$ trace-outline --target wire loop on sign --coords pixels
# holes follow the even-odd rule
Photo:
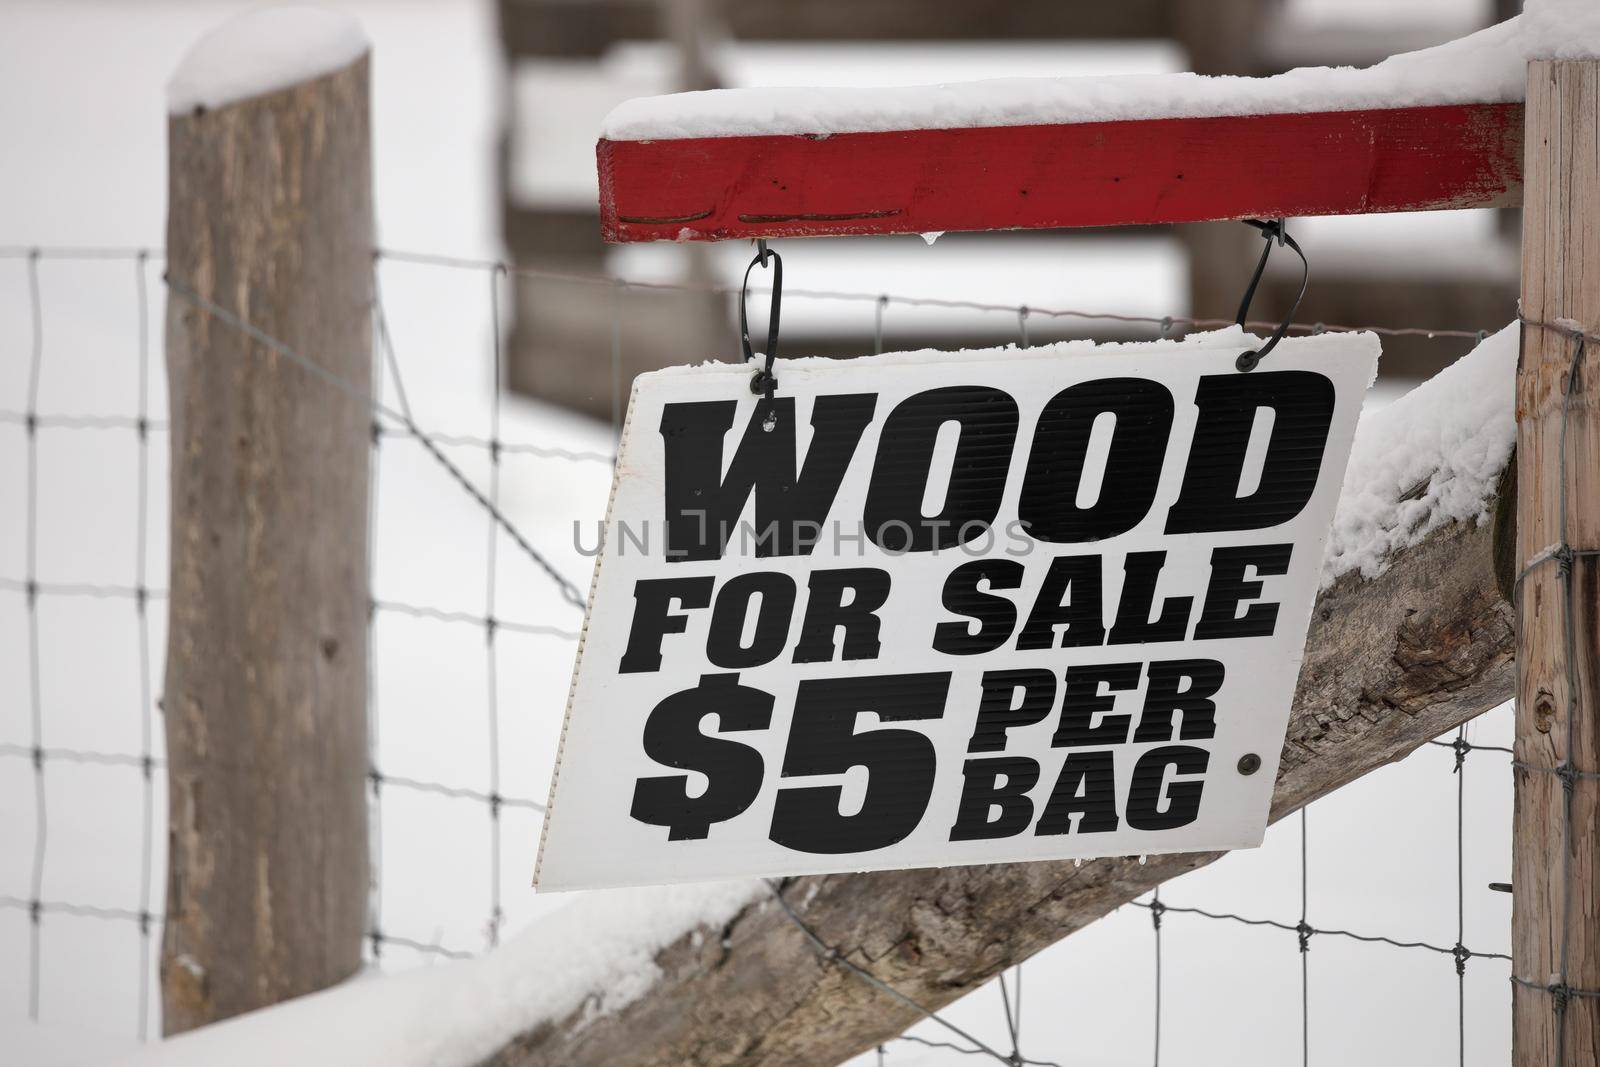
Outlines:
[[[1264,240],[1264,246],[1253,275],[1243,296],[1236,317],[1236,324],[1242,328],[1246,325],[1249,309],[1265,271],[1275,240],[1278,245],[1286,245],[1295,252],[1302,262],[1302,279],[1299,291],[1290,309],[1268,340],[1261,348],[1243,352],[1236,361],[1236,368],[1244,373],[1252,370],[1271,352],[1287,333],[1306,292],[1309,280],[1309,263],[1301,247],[1287,232],[1284,219],[1262,220],[1245,219],[1240,221],[1260,231]]]
[[[752,361],[755,355],[751,344],[747,311],[747,298],[751,271],[758,265],[766,268],[770,258],[773,274],[771,292],[768,335],[764,352],[765,364],[751,379],[751,391],[764,396],[767,401],[771,401],[778,383],[773,371],[780,322],[783,276],[782,259],[778,253],[769,249],[765,241],[757,239],[757,252],[746,269],[740,293],[739,318],[741,344],[745,363]]]

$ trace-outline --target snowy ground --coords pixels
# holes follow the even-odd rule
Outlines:
[[[189,42],[241,3],[96,4],[10,1],[0,12],[0,120],[9,144],[0,181],[0,245],[159,245],[163,226],[164,80]],[[486,256],[499,252],[492,166],[500,85],[491,5],[389,1],[340,5],[359,15],[374,43],[379,228],[386,246]],[[1313,925],[1454,944],[1456,788],[1448,750],[1429,748],[1311,808],[1308,916]],[[1163,1051],[1173,1063],[1277,1065],[1300,1055],[1300,960],[1293,933],[1171,914],[1164,928]],[[88,1063],[131,1046],[138,1035],[139,930],[125,920],[45,916],[38,1025],[29,1025],[27,912],[0,907],[0,1061],[24,1063]],[[388,772],[482,791],[489,786],[484,633],[473,625],[384,613],[377,622],[375,676],[382,767]],[[1026,965],[1023,1047],[1030,1055],[1078,1063],[1141,1064],[1150,1058],[1154,945],[1147,911],[1126,907]],[[1457,983],[1449,957],[1320,937],[1309,955],[1312,1052],[1321,1062],[1454,1062]],[[489,819],[480,803],[387,789],[383,808],[381,921],[388,933],[469,952],[485,947],[491,897]],[[375,594],[380,598],[476,615],[485,611],[486,519],[412,444],[389,438],[381,448]],[[422,424],[439,432],[486,435],[491,378],[487,278],[481,273],[389,264],[383,290],[410,397]],[[42,581],[129,584],[134,580],[137,451],[127,430],[45,430],[40,433],[39,577]],[[47,597],[40,602],[41,692],[47,746],[138,752],[142,725],[136,617],[129,601]],[[39,276],[46,331],[41,411],[130,415],[137,409],[137,309],[131,264],[44,262]],[[138,909],[144,814],[137,770],[51,761],[46,773],[49,832],[43,895],[54,900]],[[503,630],[500,640],[501,787],[508,795],[543,799],[573,650],[570,640]],[[609,481],[606,465],[507,453],[503,496],[512,518],[582,586],[589,562],[572,549],[571,522],[599,518]],[[1484,752],[1467,762],[1466,944],[1487,951],[1506,947],[1510,900],[1483,887],[1508,878],[1510,789],[1503,756]],[[1165,902],[1295,922],[1300,909],[1298,820],[1270,830],[1265,848],[1232,856],[1167,887]],[[1112,276],[1089,295],[1112,311],[1185,311],[1171,249],[1143,251],[1109,269],[1084,248],[1086,269],[1050,276],[1032,304],[1073,303],[1094,275]],[[35,841],[32,767],[25,758],[0,758],[0,897],[28,897]],[[826,286],[921,293],[994,272],[957,244],[906,242],[890,286],[878,272],[841,279],[828,267]],[[0,587],[0,745],[31,745],[24,599]],[[1468,1063],[1503,1063],[1510,1039],[1506,964],[1474,960],[1465,980]],[[534,812],[508,808],[499,859],[508,937],[572,899],[538,900],[527,887],[539,826]],[[0,411],[23,407],[31,330],[24,262],[0,262]],[[571,630],[581,621],[502,537],[496,615]],[[0,580],[23,575],[25,440],[19,425],[0,421]],[[538,404],[508,403],[501,432],[507,440],[606,451],[609,430]],[[1006,1043],[998,990],[992,986],[953,1006],[948,1017],[991,1042]],[[149,580],[164,586],[164,456],[152,455]],[[888,1064],[967,1062],[953,1053],[892,1044]],[[153,901],[160,904],[165,791],[156,789]],[[1509,720],[1502,711],[1472,727],[1475,742],[1507,744]],[[391,945],[382,967],[451,966]],[[161,295],[156,266],[149,271],[158,372]],[[481,450],[452,452],[474,479],[488,474]],[[159,685],[162,632],[157,611],[149,662]],[[151,385],[153,418],[166,407],[159,372]],[[1459,230],[1461,219],[1392,222]]]

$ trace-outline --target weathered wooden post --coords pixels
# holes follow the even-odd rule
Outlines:
[[[1594,1064],[1600,1051],[1600,844],[1600,704],[1600,558],[1582,553],[1600,546],[1600,355],[1592,342],[1584,352],[1575,331],[1600,332],[1600,60],[1530,62],[1527,83],[1522,292],[1523,334],[1517,385],[1518,451],[1518,555],[1526,573],[1520,590],[1513,884],[1514,1062],[1520,1066]]]
[[[369,387],[372,220],[368,60],[359,28],[341,16],[265,10],[230,23],[197,46],[174,79],[169,134],[168,303],[166,337],[172,423],[170,632],[165,687],[170,807],[168,913],[161,969],[165,1030],[178,1032],[327,986],[350,976],[360,964],[368,891],[366,685],[368,447],[371,419],[367,406],[244,333],[232,316],[255,327],[362,391]],[[251,64],[274,47],[283,54],[258,71]]]

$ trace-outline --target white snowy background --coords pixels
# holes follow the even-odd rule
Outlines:
[[[245,3],[8,1],[0,9],[0,246],[161,245],[164,219],[164,83],[189,43]],[[378,0],[339,5],[359,17],[374,44],[376,189],[383,245],[488,258],[501,254],[494,162],[503,80],[490,3]],[[1456,782],[1449,750],[1431,747],[1311,807],[1308,919],[1314,925],[1452,945],[1456,926]],[[935,244],[896,237],[847,262],[820,243],[792,251],[790,284],[1161,315],[1189,311],[1179,252],[1159,237],[1129,245],[1051,237],[1013,255],[979,239]],[[1164,925],[1163,1060],[1175,1064],[1280,1064],[1300,1058],[1300,958],[1293,933],[1171,914]],[[48,914],[41,929],[40,1023],[28,1023],[28,914],[0,907],[0,1062],[35,1065],[91,1063],[137,1046],[140,944],[137,926],[125,921]],[[486,791],[489,784],[484,633],[472,625],[380,613],[374,654],[380,764],[386,772]],[[1310,1054],[1315,1062],[1455,1063],[1458,986],[1449,957],[1322,936],[1310,950]],[[1151,1057],[1153,942],[1148,912],[1130,906],[1044,952],[1025,967],[1022,1046],[1028,1056],[1075,1064],[1145,1064]],[[382,814],[381,920],[386,932],[462,951],[485,948],[490,901],[489,818],[477,802],[386,789]],[[381,446],[374,595],[473,615],[484,611],[487,519],[414,444],[392,437]],[[390,263],[382,275],[387,310],[417,420],[436,432],[487,435],[491,379],[487,276],[481,273]],[[135,577],[137,449],[128,430],[40,430],[39,579],[130,586]],[[137,753],[142,720],[136,615],[128,600],[45,597],[39,607],[45,745]],[[136,307],[131,263],[44,261],[39,268],[45,328],[40,411],[131,415],[138,410]],[[1182,70],[1183,58],[1169,47],[1040,45],[852,49],[746,48],[727,58],[737,84],[890,84],[1007,75]],[[137,909],[145,818],[136,769],[49,762],[45,898]],[[618,98],[650,91],[651,50],[639,45],[595,71],[562,62],[511,79],[515,93],[544,93],[551,150],[513,168],[519,190],[548,199],[592,197],[592,139],[602,113]],[[506,630],[500,636],[501,786],[506,795],[544,798],[574,643]],[[581,587],[590,564],[572,548],[572,523],[601,517],[610,476],[607,466],[507,453],[502,494],[510,516]],[[1503,755],[1475,753],[1466,764],[1465,944],[1498,952],[1508,944],[1509,898],[1484,887],[1509,878],[1510,779]],[[1263,849],[1237,854],[1165,887],[1165,902],[1295,922],[1300,904],[1298,819],[1271,829]],[[528,887],[539,826],[535,812],[506,809],[500,868],[508,939],[563,906],[601,929],[605,901],[536,897]],[[1307,223],[1300,232],[1309,251],[1390,248],[1399,234],[1462,242],[1485,241],[1490,220],[1475,214]],[[32,765],[0,754],[0,897],[27,898],[35,843]],[[0,587],[0,745],[31,745],[25,603],[21,594]],[[1473,960],[1465,984],[1466,1062],[1504,1063],[1509,1045],[1508,965]],[[0,259],[0,412],[24,408],[31,330],[24,261]],[[506,619],[576,629],[579,616],[502,537],[496,613]],[[0,421],[0,580],[23,577],[26,443],[20,424]],[[610,429],[535,402],[507,401],[501,433],[507,440],[606,452]],[[1482,17],[1467,0],[1300,0],[1310,18]],[[525,938],[488,979],[532,996],[560,996],[564,956]],[[947,1017],[996,1045],[1010,1047],[993,985],[949,1008]],[[150,583],[165,586],[165,459],[158,436],[151,463]],[[160,264],[151,266],[152,418],[162,419]],[[870,344],[871,306],[804,303],[790,313],[797,338],[811,315],[858,323]],[[618,263],[631,277],[660,276],[674,249],[630,249]],[[896,1042],[886,1049],[890,1065],[966,1062],[955,1054]],[[152,902],[163,901],[164,788],[158,779]],[[1474,742],[1510,743],[1504,709],[1472,725]],[[452,966],[391,945],[383,970]],[[481,483],[488,474],[482,451],[458,448],[451,456]],[[163,630],[155,609],[149,665],[159,691]],[[434,1008],[458,1026],[477,1002],[460,997]],[[718,268],[729,275],[747,252],[721,248]],[[394,1050],[370,1045],[371,1062],[395,1063]],[[469,1062],[447,1045],[435,1063]],[[363,1062],[348,1045],[335,1061]]]

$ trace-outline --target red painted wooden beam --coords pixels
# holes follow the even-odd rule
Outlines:
[[[597,147],[603,234],[611,242],[823,236],[1147,224],[1258,217],[1289,217],[1517,205],[1522,188],[1523,105],[1482,104],[1330,112],[837,134],[740,136],[648,141],[600,141]]]

